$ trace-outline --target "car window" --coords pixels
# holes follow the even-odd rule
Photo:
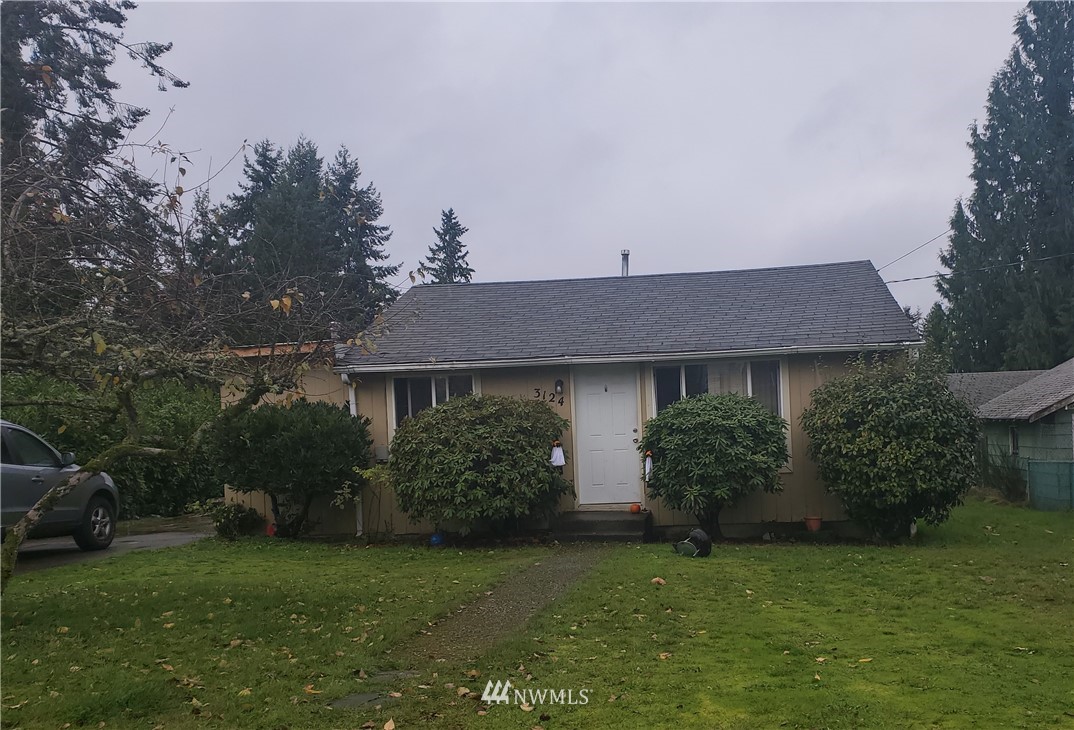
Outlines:
[[[14,462],[7,444],[6,438],[0,438],[0,463],[5,464],[13,464]],[[5,437],[7,433],[7,429],[6,428],[4,432]]]
[[[54,453],[46,444],[36,437],[26,432],[14,429],[10,429],[7,434],[7,438],[10,442],[14,458],[14,463],[30,466],[44,466],[55,467],[59,466]]]

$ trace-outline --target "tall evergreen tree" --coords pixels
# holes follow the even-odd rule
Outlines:
[[[468,252],[461,239],[469,230],[461,225],[452,208],[442,212],[441,227],[433,229],[438,241],[430,247],[429,255],[423,263],[424,270],[430,275],[432,283],[466,283],[471,281],[474,270],[468,266]]]
[[[244,165],[244,180],[223,206],[213,211],[195,207],[195,224],[191,249],[192,257],[228,265],[234,269],[233,287],[250,295],[251,300],[268,299],[294,306],[297,294],[308,305],[312,298],[331,299],[336,323],[350,330],[365,327],[379,310],[396,295],[389,281],[401,267],[387,263],[386,245],[391,239],[390,227],[378,223],[383,211],[380,195],[372,184],[362,185],[360,167],[344,146],[326,167],[314,142],[302,138],[286,152],[267,140],[257,143]],[[233,340],[252,342],[262,334],[247,327],[231,334]],[[287,280],[317,281],[316,291],[293,291]],[[262,291],[265,281],[273,282],[273,291]]]
[[[936,284],[946,302],[954,368],[965,371],[1049,368],[1074,355],[1074,4],[1067,2],[1032,2],[1016,17],[1016,42],[1007,61],[991,83],[984,126],[971,128],[970,147],[974,155],[972,195],[956,204],[951,221],[952,237],[940,260],[953,273]]]
[[[951,337],[946,312],[940,303],[936,301],[924,318],[921,329],[927,348],[936,354],[943,357],[945,361],[950,359],[951,354],[950,341]]]

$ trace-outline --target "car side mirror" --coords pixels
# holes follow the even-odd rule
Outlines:
[[[75,464],[75,454],[72,452],[66,452],[61,455],[61,463],[63,467],[66,467]]]

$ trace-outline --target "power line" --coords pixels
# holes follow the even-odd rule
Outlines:
[[[1046,261],[1062,258],[1070,256],[1074,256],[1074,252],[1035,259],[1031,259],[1003,264],[999,264],[975,269],[945,273],[939,273],[931,275],[884,281],[885,284],[899,283],[906,282],[949,277],[961,273],[970,273],[988,271],[990,270]]]
[[[952,232],[952,229],[949,229],[918,246],[892,261],[877,269],[878,272],[894,264],[946,235]]]

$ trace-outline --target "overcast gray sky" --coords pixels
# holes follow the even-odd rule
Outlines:
[[[1017,4],[583,4],[147,3],[130,13],[127,38],[175,42],[164,63],[192,86],[160,94],[139,69],[117,67],[122,99],[152,108],[147,134],[175,107],[162,139],[181,149],[199,149],[188,177],[205,179],[211,157],[216,168],[247,139],[291,143],[303,133],[327,156],[346,143],[383,196],[392,260],[412,269],[427,251],[442,208],[453,207],[470,232],[465,238],[477,281],[616,275],[621,247],[631,249],[631,274],[745,268],[868,258],[879,267],[945,230],[955,199],[971,192],[967,126],[983,116],[988,84],[1010,51]],[[882,272],[887,280],[935,273],[941,240]],[[891,285],[900,303],[926,309],[936,298],[931,281]],[[211,183],[215,200],[233,191],[242,167],[237,163]]]

